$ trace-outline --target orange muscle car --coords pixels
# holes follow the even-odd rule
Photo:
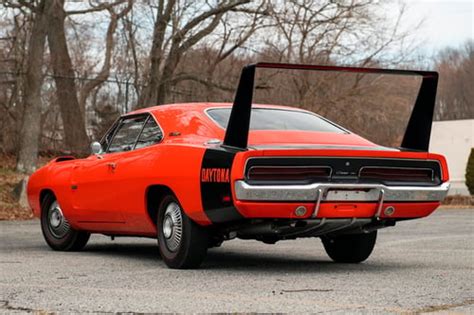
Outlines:
[[[35,215],[40,218],[43,235],[49,246],[56,250],[80,250],[85,246],[92,232],[113,236],[140,236],[157,238],[162,259],[170,268],[195,268],[201,264],[209,248],[233,238],[254,239],[271,244],[281,240],[303,237],[320,237],[330,258],[337,262],[358,263],[368,258],[375,244],[378,229],[393,226],[399,221],[424,217],[433,212],[447,193],[449,176],[444,156],[427,153],[438,77],[436,72],[260,63],[244,67],[233,104],[213,103],[198,103],[157,106],[128,113],[117,120],[100,141],[92,144],[93,154],[83,159],[65,156],[54,159],[31,176],[28,185],[28,198]],[[256,68],[272,68],[422,76],[422,84],[401,145],[398,149],[379,146],[311,112],[290,107],[252,104],[255,72]]]

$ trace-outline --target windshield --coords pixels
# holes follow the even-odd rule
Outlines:
[[[310,131],[321,132],[344,133],[346,132],[344,130],[316,115],[310,113],[299,111],[265,108],[252,108],[250,126],[250,130],[287,130]],[[225,129],[227,126],[231,110],[230,108],[216,108],[207,110],[207,112],[212,119],[221,127]]]

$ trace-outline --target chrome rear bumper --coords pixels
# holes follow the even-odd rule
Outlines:
[[[235,192],[237,200],[246,201],[272,201],[281,202],[285,201],[289,202],[304,201],[316,202],[327,201],[345,201],[380,202],[381,198],[385,202],[397,202],[401,201],[408,202],[434,202],[443,200],[446,196],[450,185],[449,183],[444,183],[438,186],[388,186],[380,184],[348,184],[326,183],[316,183],[305,185],[251,185],[242,180],[235,181]]]

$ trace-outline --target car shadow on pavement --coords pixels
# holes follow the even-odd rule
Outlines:
[[[111,256],[125,256],[128,258],[134,258],[142,260],[154,260],[156,261],[161,260],[157,245],[152,243],[146,244],[141,244],[135,243],[131,244],[115,243],[108,244],[92,244],[88,245],[84,248],[83,252],[93,253],[98,255]]]
[[[255,271],[268,273],[295,272],[312,274],[320,272],[345,273],[353,271],[372,272],[381,273],[387,270],[413,269],[418,267],[408,262],[401,263],[384,261],[383,263],[379,260],[371,258],[365,263],[357,264],[343,264],[335,263],[322,257],[325,253],[315,253],[314,258],[306,256],[288,255],[282,255],[279,251],[274,252],[236,251],[219,248],[209,249],[207,257],[199,270],[204,271],[225,271],[244,272]],[[90,244],[83,251],[95,255],[132,259],[156,263],[157,267],[166,268],[159,254],[157,244],[145,244],[133,243],[129,244],[117,243],[109,244]]]
[[[380,272],[385,269],[410,268],[409,266],[405,266],[386,264],[380,265],[377,263],[371,262],[370,258],[366,263],[356,264],[342,264],[332,262],[329,258],[325,260],[321,257],[299,257],[296,255],[282,255],[279,253],[233,252],[216,250],[209,252],[206,260],[203,264],[202,268],[208,270],[227,270],[247,272],[252,271],[258,271],[268,273],[294,272],[303,273],[334,272],[341,272],[346,273],[350,271],[375,271]]]

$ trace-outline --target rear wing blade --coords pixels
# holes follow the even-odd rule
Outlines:
[[[243,67],[230,116],[224,140],[224,145],[241,149],[246,149],[248,144],[248,139],[252,102],[254,87],[255,72],[256,68],[285,69],[342,72],[379,74],[400,75],[421,76],[422,80],[420,88],[401,144],[401,148],[411,150],[424,151],[428,151],[437,89],[438,73],[430,71],[406,70],[369,68],[327,66],[274,63],[257,63]]]

